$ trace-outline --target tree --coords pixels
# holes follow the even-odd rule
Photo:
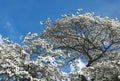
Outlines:
[[[80,12],[79,12],[75,15],[64,15],[62,19],[57,19],[55,23],[51,23],[51,20],[49,19],[45,22],[41,22],[41,24],[44,24],[45,29],[43,33],[41,34],[33,33],[28,33],[26,36],[22,37],[23,41],[23,44],[21,45],[15,43],[11,43],[9,39],[2,40],[2,43],[0,43],[0,81],[120,81],[120,49],[120,22],[117,20],[111,19],[107,17],[103,18],[94,15],[90,13],[80,14]],[[70,64],[74,64],[76,70],[72,73],[66,73],[60,68],[62,67]],[[87,63],[85,67],[80,70],[78,68],[76,63],[77,63],[76,59],[84,59]]]
[[[107,18],[109,17],[102,18],[98,16],[93,16],[93,14],[89,13],[85,13],[87,14],[82,14],[70,16],[68,15],[64,15],[62,19],[56,21],[54,25],[54,23],[46,23],[48,24],[42,35],[43,39],[44,38],[53,44],[54,49],[61,49],[70,53],[71,55],[70,57],[74,56],[73,57],[73,59],[79,58],[80,57],[86,59],[87,63],[88,61],[87,67],[92,65],[93,64],[98,61],[105,61],[108,59],[109,59],[113,60],[115,55],[117,55],[116,51],[117,52],[119,51],[120,39],[120,33],[119,35],[120,29],[120,23],[117,21],[113,19]],[[49,21],[50,20],[46,21],[49,22]]]
[[[52,50],[52,46],[48,44],[45,40],[41,39],[37,39],[37,34],[32,34],[28,33],[27,37],[26,35],[24,41],[24,45],[22,46],[18,44],[5,43],[7,42],[0,43],[0,81],[54,81],[61,80],[64,75],[63,74],[58,67],[57,61],[55,59],[59,57],[60,56],[58,55],[63,53],[59,51],[61,50]],[[36,54],[34,53],[38,54],[38,58],[37,56],[36,59],[33,59],[32,57],[33,55],[31,54]],[[8,39],[7,41],[9,41]],[[60,62],[59,63],[60,65]]]
[[[71,62],[76,59],[81,58],[81,59],[85,59],[87,63],[86,66],[86,68],[92,67],[96,68],[94,70],[98,68],[103,70],[101,71],[104,72],[104,68],[111,70],[111,67],[118,68],[120,67],[118,63],[118,65],[119,66],[115,67],[110,62],[116,61],[116,56],[117,57],[119,56],[120,40],[120,23],[119,21],[114,19],[110,19],[109,17],[102,18],[99,16],[95,16],[91,13],[80,14],[80,10],[77,15],[75,15],[73,14],[72,16],[68,15],[64,15],[62,19],[58,19],[55,23],[51,23],[49,18],[45,23],[44,21],[44,23],[46,27],[44,31],[41,36],[43,38],[53,44],[53,48],[55,49],[59,49],[63,50],[65,55],[67,55],[67,57],[69,60],[69,62]],[[95,75],[97,76],[93,78],[95,79],[90,81],[98,81],[97,74],[95,72],[94,77]],[[113,79],[106,79],[104,78],[103,81],[104,81],[104,79],[107,81],[113,81]],[[118,73],[117,73],[116,77],[118,77],[119,73],[119,71],[117,68]],[[107,68],[104,64],[104,63],[109,65],[108,66]],[[102,68],[99,64],[100,62],[101,66],[103,63],[103,66]],[[103,80],[101,79],[106,76],[104,76],[99,80],[101,81]],[[111,77],[112,75],[115,79],[115,76],[111,74]],[[85,72],[89,72],[87,70],[87,68]],[[94,72],[90,74],[92,74],[96,71],[92,71]],[[120,59],[117,60],[118,62]],[[98,72],[100,71],[98,70],[97,70]],[[113,71],[114,73],[114,70]]]

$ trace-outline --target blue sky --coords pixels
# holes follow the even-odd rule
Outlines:
[[[83,13],[88,12],[93,12],[96,14],[94,15],[108,16],[112,18],[116,18],[120,19],[120,0],[0,0],[0,34],[4,37],[9,37],[15,42],[19,42],[19,36],[21,35],[25,35],[29,32],[35,32],[40,33],[42,30],[42,26],[40,26],[39,22],[41,21],[45,21],[48,17],[52,19],[53,21],[58,18],[61,18],[61,15],[65,14],[69,14],[76,13],[77,9],[81,8],[84,10],[82,11]]]

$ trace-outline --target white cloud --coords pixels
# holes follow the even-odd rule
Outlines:
[[[12,22],[8,20],[4,22],[4,27],[7,32],[8,36],[6,37],[8,37],[13,41],[17,40],[17,37],[19,37],[17,32],[15,28],[15,24]]]
[[[0,43],[3,43],[2,36],[1,34],[0,37]]]
[[[78,68],[80,72],[82,68],[85,67],[86,64],[81,61],[81,59],[77,59],[73,62],[76,63],[76,64]],[[76,71],[75,70],[74,64],[72,64],[70,65],[71,71],[72,72]]]

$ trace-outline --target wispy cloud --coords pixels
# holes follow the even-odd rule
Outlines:
[[[0,35],[0,43],[2,43],[3,42],[2,37],[2,35]]]
[[[8,20],[6,23],[6,26],[12,26],[12,25]]]
[[[5,21],[7,22],[4,22],[4,28],[10,33],[15,33],[14,26],[13,28],[14,24],[9,21]]]
[[[17,32],[15,28],[15,26],[13,22],[6,20],[8,21],[4,21],[4,28],[7,32],[9,38],[13,40],[18,40],[17,36],[18,38],[18,36]]]
[[[102,16],[107,16],[115,18],[115,17],[120,18],[120,9],[119,11],[120,7],[120,2],[114,1],[113,2],[109,1],[103,1],[102,3],[104,4],[101,4],[100,8],[95,11],[95,13],[96,13]]]

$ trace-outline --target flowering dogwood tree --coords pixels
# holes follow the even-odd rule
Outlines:
[[[76,15],[74,13],[72,16],[68,15],[64,15],[62,19],[57,19],[55,23],[51,23],[50,19],[49,19],[45,22],[44,23],[46,27],[46,28],[41,36],[43,38],[47,40],[51,43],[53,44],[53,48],[56,49],[60,49],[65,53],[63,54],[67,55],[66,59],[69,59],[69,62],[73,62],[76,59],[80,58],[86,60],[87,63],[85,68],[83,72],[83,75],[87,76],[87,80],[94,81],[116,81],[120,80],[120,63],[119,65],[120,60],[119,56],[120,48],[120,22],[116,19],[111,19],[108,17],[102,18],[99,16],[94,16],[94,14],[90,13],[81,14],[79,10]],[[95,68],[93,69],[88,69],[90,68]],[[76,76],[76,71],[75,74]],[[100,77],[98,76],[101,75]]]
[[[25,36],[21,37],[23,40],[23,44],[21,45],[14,43],[10,43],[9,39],[2,40],[0,44],[0,81],[120,81],[120,48],[120,23],[118,20],[107,18],[109,17],[102,18],[99,16],[94,16],[93,14],[89,13],[81,14],[80,11],[76,13],[78,14],[68,15],[64,15],[62,19],[57,19],[55,23],[51,23],[51,20],[49,19],[45,22],[41,22],[45,28],[44,32],[41,34],[33,33],[29,33]],[[74,72],[66,73],[62,70],[61,71],[61,67],[71,64],[74,65],[75,68]],[[77,59],[85,60],[86,62],[86,66],[81,69],[81,70],[78,68]]]
[[[21,46],[17,44],[11,44],[5,43],[5,42],[0,44],[0,81],[54,81],[61,80],[64,75],[63,74],[58,67],[58,65],[56,60],[60,55],[61,57],[62,51],[58,50],[52,50],[52,46],[48,44],[45,40],[39,38],[38,40],[37,38],[37,34],[30,34],[30,33],[25,37],[24,41],[25,45]],[[38,58],[37,56],[35,60],[34,58],[34,60],[31,58],[32,54],[38,54]],[[59,64],[62,64],[60,61]]]

